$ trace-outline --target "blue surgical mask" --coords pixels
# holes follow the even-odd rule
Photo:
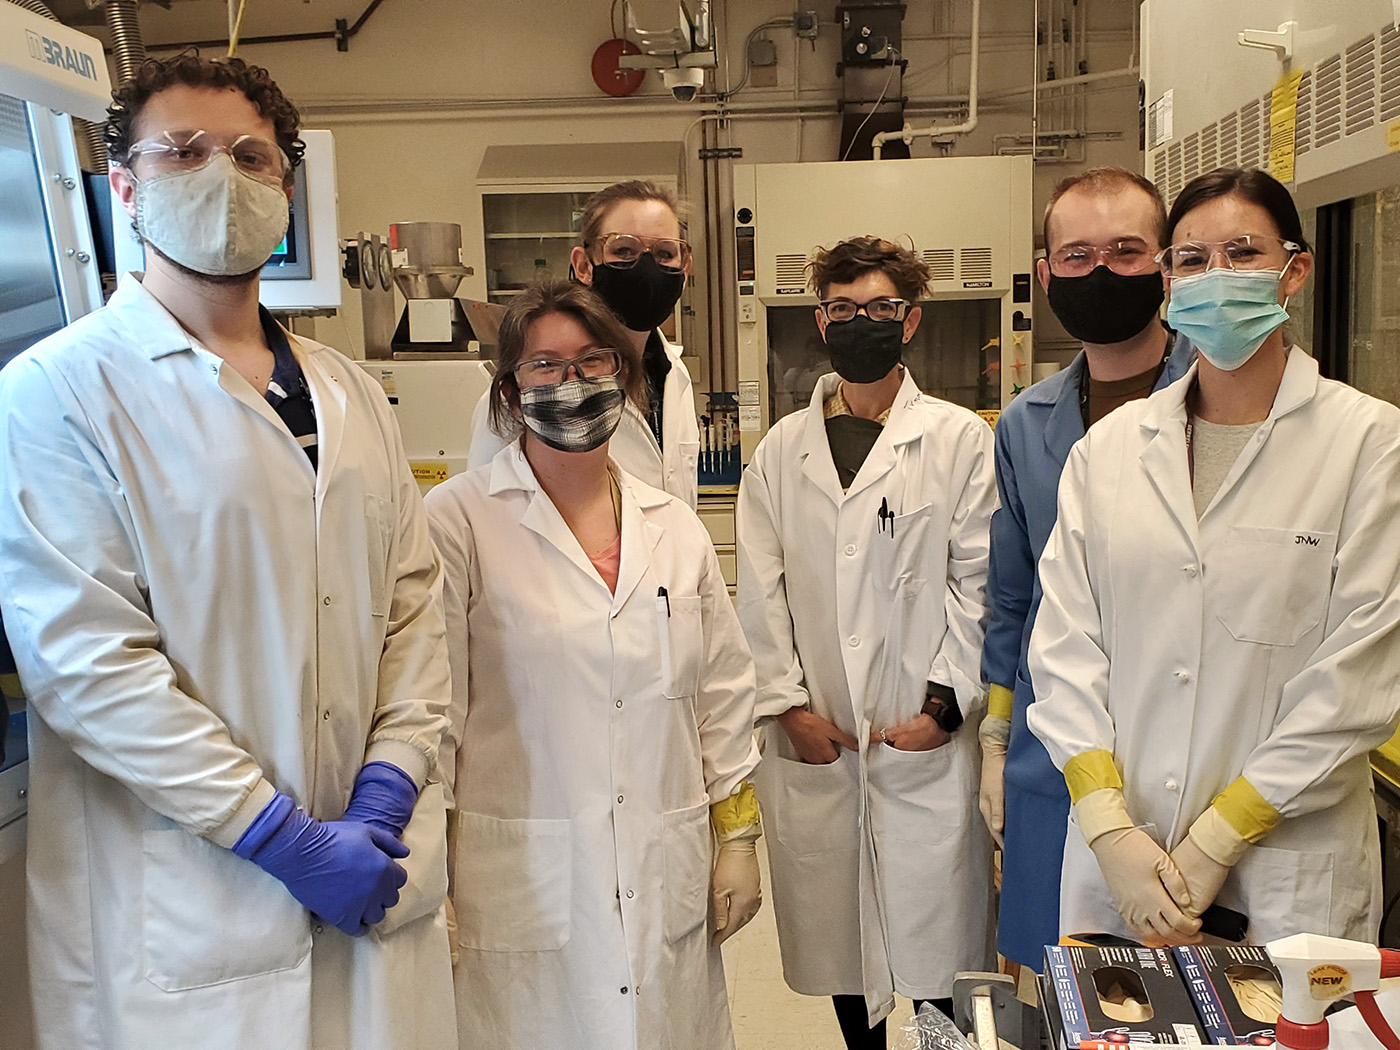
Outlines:
[[[1288,319],[1287,311],[1278,301],[1279,286],[1284,270],[1233,270],[1226,268],[1211,269],[1202,274],[1171,279],[1167,323],[1189,339],[1210,364],[1224,371],[1234,371],[1246,363],[1269,336]]]

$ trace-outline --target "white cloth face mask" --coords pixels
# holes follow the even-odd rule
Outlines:
[[[280,186],[263,182],[241,172],[225,153],[216,153],[206,165],[194,170],[159,175],[136,182],[136,226],[141,237],[170,259],[191,270],[211,276],[248,275],[264,265],[285,236],[289,219],[288,197]]]

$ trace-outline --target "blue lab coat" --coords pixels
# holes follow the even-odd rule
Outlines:
[[[1044,945],[1058,942],[1060,874],[1070,799],[1062,775],[1052,763],[1043,744],[1028,730],[1025,712],[1034,699],[1027,663],[1027,648],[1042,592],[1036,566],[1056,520],[1057,483],[1072,446],[1085,434],[1079,403],[1080,388],[1088,363],[1082,351],[1069,366],[1022,392],[1001,415],[995,429],[996,467],[1000,504],[992,519],[988,588],[989,617],[983,652],[983,675],[987,683],[1013,690],[1013,713],[1005,771],[1005,816],[1002,890],[1000,898],[998,951],[1007,958],[1040,971]],[[1178,334],[1156,390],[1181,377],[1195,358],[1195,347]]]

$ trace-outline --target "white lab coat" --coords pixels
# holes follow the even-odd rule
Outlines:
[[[630,400],[617,429],[610,440],[609,453],[623,470],[649,485],[672,494],[694,509],[697,504],[698,465],[700,438],[690,375],[675,347],[662,335],[661,342],[672,365],[663,385],[662,414],[663,446],[658,444],[647,420]],[[506,442],[489,427],[489,390],[481,395],[473,412],[471,440],[467,457],[468,470],[490,463]]]
[[[606,586],[533,474],[517,443],[484,468],[451,478],[427,496],[433,537],[442,554],[454,702],[442,766],[455,765],[452,880],[461,958],[455,973],[461,1046],[497,1050],[724,1050],[733,1046],[720,951],[711,946],[707,914],[711,868],[710,803],[728,797],[758,764],[752,730],[754,669],[707,534],[692,511],[671,496],[640,483],[612,465],[623,495],[621,565],[615,596]]]
[[[981,756],[975,731],[985,702],[979,672],[989,521],[996,504],[992,430],[967,410],[922,394],[907,372],[887,423],[848,492],[841,490],[825,430],[823,403],[840,381],[834,373],[822,378],[808,408],[781,419],[760,444],[741,484],[738,506],[739,614],[754,654],[760,688],[757,713],[769,717],[803,704],[862,741],[859,754],[844,751],[832,765],[803,765],[777,723],[766,725],[765,760],[756,781],[765,817],[777,923],[786,979],[793,990],[811,995],[864,994],[872,1022],[890,1012],[894,992],[916,998],[949,997],[954,973],[989,963],[990,843],[975,804]],[[866,743],[870,732],[916,718],[930,679],[953,687],[968,723],[933,752],[905,752]],[[896,516],[881,529],[882,504]]]
[[[230,367],[192,340],[134,277],[126,277],[109,304],[23,354],[0,374],[4,445],[0,508],[0,601],[30,708],[29,950],[39,1046],[48,1050],[139,1050],[159,1046],[212,1050],[310,1050],[311,1046],[379,1050],[455,1047],[445,920],[431,881],[445,889],[445,856],[431,844],[444,819],[441,788],[427,787],[406,838],[425,841],[410,860],[412,922],[355,940],[314,920],[276,880],[228,849],[278,788],[322,820],[338,818],[365,761],[390,760],[422,783],[434,767],[449,694],[437,560],[389,406],[360,370],[328,347],[291,339],[316,403],[320,464],[318,474],[269,404]]]
[[[1028,721],[1059,767],[1078,754],[1105,748],[1120,767],[1128,810],[1165,848],[1174,848],[1218,793],[1242,774],[1284,818],[1232,871],[1217,901],[1248,915],[1252,943],[1303,932],[1373,941],[1379,918],[1379,852],[1368,753],[1393,733],[1400,701],[1400,410],[1342,384],[1319,378],[1316,361],[1292,348],[1274,405],[1197,522],[1184,442],[1185,397],[1197,369],[1150,398],[1121,408],[1095,426],[1070,454],[1059,491],[1059,517],[1038,567],[1045,592],[1028,651],[1036,697]],[[1127,932],[1079,828],[1069,828],[1061,900],[1061,931]]]

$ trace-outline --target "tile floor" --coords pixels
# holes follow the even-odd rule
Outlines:
[[[845,1050],[829,998],[801,996],[791,991],[783,980],[765,848],[760,841],[759,852],[765,905],[750,925],[725,943],[723,951],[737,1050]],[[888,1023],[888,1040],[890,1047],[903,1047],[902,1027],[912,1016],[912,1003],[900,998]]]

